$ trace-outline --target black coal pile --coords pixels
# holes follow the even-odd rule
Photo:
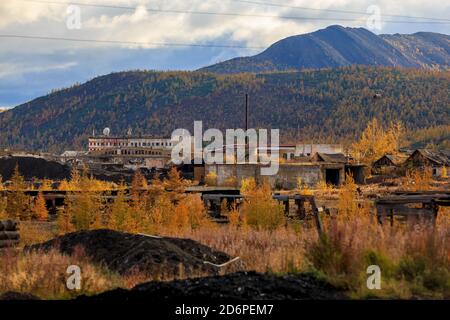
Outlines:
[[[28,293],[15,292],[9,291],[11,292],[7,292],[0,294],[0,301],[4,300],[7,301],[23,301],[36,300],[40,300],[39,298],[33,295]]]
[[[91,231],[82,231],[68,234],[56,238],[44,243],[26,247],[25,250],[30,251],[36,250],[45,252],[57,248],[61,253],[70,255],[81,248],[94,263],[102,264],[112,271],[118,272],[123,275],[135,272],[143,273],[151,277],[160,276],[176,277],[180,275],[187,276],[220,274],[220,268],[216,266],[231,261],[231,257],[224,253],[216,251],[193,240],[176,238],[163,238],[125,233],[109,230],[95,230]],[[234,263],[234,267],[238,268],[238,263]]]
[[[3,178],[4,181],[10,179],[17,164],[20,172],[28,181],[34,178],[42,179],[61,180],[70,178],[71,170],[69,166],[61,164],[55,161],[51,161],[35,157],[21,157],[9,156],[0,158],[0,174]]]
[[[318,300],[343,299],[347,298],[343,291],[322,280],[308,274],[301,274],[281,276],[251,272],[239,272],[221,276],[217,276],[166,282],[150,282],[141,284],[130,290],[117,289],[90,297],[80,297],[79,299],[97,300],[140,301],[152,301],[164,299],[169,300],[216,300],[221,299],[244,300]]]

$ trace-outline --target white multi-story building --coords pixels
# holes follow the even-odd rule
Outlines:
[[[116,151],[112,154],[129,154],[128,151],[138,151],[138,149],[142,151],[154,149],[163,150],[172,150],[172,142],[170,138],[139,137],[125,137],[103,136],[97,137],[90,137],[88,143],[88,151],[93,152],[97,151],[100,152],[104,151],[110,153],[107,151]]]

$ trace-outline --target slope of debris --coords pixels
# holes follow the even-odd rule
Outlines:
[[[219,273],[219,268],[211,264],[219,265],[229,261],[231,257],[224,253],[216,251],[190,239],[164,238],[131,234],[108,230],[94,230],[92,231],[82,231],[68,234],[56,238],[44,243],[35,245],[25,248],[25,250],[37,250],[48,251],[52,249],[58,249],[61,253],[70,255],[81,248],[92,261],[104,265],[109,269],[123,275],[135,272],[139,272],[154,278],[162,277],[193,276],[215,275]],[[234,267],[239,268],[237,263]]]
[[[168,300],[187,299],[198,300],[205,299],[262,300],[300,300],[343,299],[347,298],[343,292],[330,284],[311,275],[305,274],[278,276],[253,272],[239,272],[220,276],[216,276],[166,282],[150,282],[141,284],[130,290],[117,289],[91,297],[82,297],[78,299],[99,300],[153,301],[164,299]]]

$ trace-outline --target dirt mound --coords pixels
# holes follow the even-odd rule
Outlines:
[[[41,250],[46,251],[55,248],[62,253],[71,255],[77,247],[81,247],[94,263],[103,264],[111,270],[123,274],[138,271],[150,276],[178,276],[181,272],[188,276],[201,275],[213,275],[218,274],[219,268],[210,264],[204,264],[205,261],[215,264],[222,264],[232,259],[227,254],[213,250],[192,240],[176,238],[159,238],[125,233],[108,230],[96,230],[92,231],[82,231],[69,234],[59,237],[44,243],[25,248],[25,250]]]
[[[301,300],[312,299],[316,300],[323,299],[346,299],[345,294],[340,290],[326,282],[318,279],[312,275],[304,274],[280,276],[250,272],[239,272],[222,276],[218,276],[184,280],[179,280],[168,282],[150,282],[141,284],[130,290],[118,289],[100,294],[92,297],[82,297],[79,299],[141,301],[152,301],[162,299],[191,299],[196,300],[204,299],[271,300]]]
[[[14,292],[10,291],[11,292],[6,292],[2,294],[0,294],[0,301],[4,300],[9,301],[21,301],[36,300],[40,300],[39,298],[31,294],[27,293]]]
[[[17,164],[20,172],[28,181],[33,178],[42,179],[61,180],[70,178],[71,170],[69,166],[61,164],[55,161],[51,161],[41,158],[20,156],[22,157],[9,156],[0,158],[0,174],[3,178],[4,181],[11,179],[14,170]]]

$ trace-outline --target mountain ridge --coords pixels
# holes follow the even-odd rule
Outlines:
[[[352,65],[363,65],[429,69],[438,70],[448,70],[450,66],[450,37],[444,34],[424,32],[419,32],[409,35],[396,34],[392,35],[377,35],[363,28],[353,28],[334,25],[308,34],[291,36],[276,42],[260,53],[254,56],[235,58],[199,69],[201,71],[218,73],[265,72],[342,67]],[[419,53],[414,50],[419,49]]]

